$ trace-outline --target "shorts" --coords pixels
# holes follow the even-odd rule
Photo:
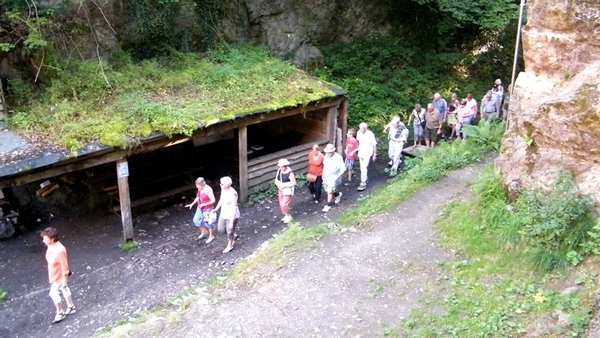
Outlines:
[[[335,193],[337,189],[337,188],[341,183],[341,179],[339,180],[337,180],[334,185],[329,185],[324,182],[323,184],[323,188],[325,192],[329,194],[331,193]]]
[[[346,158],[345,161],[345,168],[349,171],[353,170],[355,159],[350,159]]]
[[[227,229],[226,228],[227,223],[231,220],[224,219],[220,217],[218,219],[218,223],[217,228],[218,232],[223,232]],[[237,225],[239,218],[235,218],[233,222],[233,228],[234,230],[237,226]]]
[[[438,128],[425,128],[424,132],[424,136],[427,140],[428,139],[433,142],[437,141],[437,132]]]

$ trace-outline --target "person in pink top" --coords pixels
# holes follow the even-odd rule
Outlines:
[[[49,282],[51,285],[49,295],[53,302],[56,308],[56,314],[53,323],[57,323],[63,321],[67,315],[75,313],[76,309],[71,296],[72,295],[67,283],[68,278],[71,274],[69,267],[66,248],[58,241],[58,230],[52,227],[48,227],[41,232],[43,242],[47,247],[45,258],[48,264],[48,270]],[[67,306],[66,310],[62,307],[61,292]]]
[[[196,198],[189,204],[185,206],[191,209],[196,203],[197,208],[193,218],[193,224],[198,228],[200,233],[197,239],[203,239],[207,237],[206,243],[208,244],[214,240],[214,223],[210,221],[210,212],[214,209],[214,205],[216,200],[212,189],[206,182],[204,178],[200,177],[196,179],[195,183],[197,190]]]
[[[322,190],[322,186],[323,164],[324,156],[320,149],[319,144],[314,144],[312,150],[308,155],[308,174],[309,174],[314,176],[314,180],[308,182],[308,188],[310,192],[315,203],[319,203],[320,201]]]
[[[359,145],[357,140],[355,137],[356,131],[352,128],[348,130],[347,135],[344,152],[345,156],[345,166],[348,173],[348,182],[344,184],[348,186],[352,179],[354,163],[357,156],[358,149]]]
[[[464,125],[473,123],[472,122],[472,120],[476,117],[478,110],[478,106],[477,101],[473,98],[472,94],[468,93],[466,97],[466,106],[471,112],[471,113],[468,117],[468,122],[466,119],[463,124]]]
[[[461,137],[461,133],[463,139],[467,137],[464,131],[461,132],[462,126],[470,124],[473,114],[472,110],[467,106],[467,100],[463,99],[460,104],[456,111],[457,124],[456,125],[456,133],[457,137]]]

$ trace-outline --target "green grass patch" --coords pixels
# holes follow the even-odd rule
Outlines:
[[[270,55],[265,48],[243,46],[236,49],[225,49],[215,50],[201,57],[196,54],[185,54],[173,51],[170,58],[148,60],[136,63],[125,57],[110,64],[95,61],[64,64],[49,88],[36,101],[16,108],[17,113],[9,119],[10,125],[26,133],[31,132],[74,150],[84,143],[96,141],[106,145],[125,148],[136,145],[140,137],[146,137],[157,131],[171,137],[176,134],[190,135],[196,130],[215,123],[223,119],[232,119],[245,113],[307,104],[313,101],[337,95],[330,89],[330,84],[315,78]]]
[[[139,248],[139,243],[136,241],[127,241],[122,243],[118,246],[125,252],[129,252],[128,253],[135,251]]]
[[[459,258],[442,264],[448,270],[448,277],[443,295],[437,294],[427,301],[408,318],[404,319],[397,330],[402,337],[512,337],[534,332],[536,336],[583,336],[591,317],[595,289],[596,263],[591,259],[580,269],[559,265],[551,265],[555,269],[548,272],[548,266],[540,264],[538,246],[544,246],[548,251],[544,254],[567,262],[568,249],[577,249],[582,256],[587,252],[584,245],[597,248],[598,242],[592,237],[595,228],[587,222],[590,210],[575,212],[570,206],[577,205],[584,210],[588,207],[586,198],[578,195],[564,177],[557,184],[558,188],[553,192],[530,191],[522,193],[512,204],[508,199],[499,175],[490,167],[481,175],[473,186],[474,198],[448,204],[439,222],[439,229],[446,246],[453,249]],[[556,225],[552,245],[546,245],[545,229],[531,217],[538,214],[548,223],[551,218],[554,225],[561,224],[565,214],[588,215],[584,218],[570,217],[569,230],[562,230]],[[557,199],[564,209],[558,213],[551,211]],[[529,234],[534,227],[539,229],[536,236]],[[581,227],[588,229],[586,237],[581,235]],[[565,247],[558,242],[574,244]]]
[[[5,302],[8,295],[8,291],[6,289],[2,288],[0,288],[0,304],[3,304]]]

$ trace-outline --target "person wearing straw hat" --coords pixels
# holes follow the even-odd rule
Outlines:
[[[284,216],[281,221],[286,224],[290,222],[292,218],[290,211],[290,206],[294,192],[294,188],[296,185],[296,181],[295,176],[292,170],[289,166],[290,164],[287,159],[280,159],[278,162],[279,169],[277,171],[274,182],[278,189],[278,200],[281,212]]]
[[[343,174],[345,173],[346,169],[344,161],[341,155],[335,152],[335,148],[333,144],[327,144],[324,150],[325,154],[325,157],[323,161],[323,187],[327,195],[327,202],[322,211],[325,212],[329,211],[334,203],[337,204],[341,201],[342,193],[337,191],[337,189],[341,183]]]

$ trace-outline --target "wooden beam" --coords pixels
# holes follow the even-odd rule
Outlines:
[[[342,130],[342,135],[341,144],[345,145],[346,138],[348,127],[348,101],[349,100],[345,99],[341,102],[339,109],[339,114],[338,118],[339,120],[338,124]]]
[[[247,126],[243,126],[238,129],[238,145],[239,167],[239,180],[240,188],[239,194],[241,202],[246,202],[248,197],[248,170],[247,151],[248,147],[247,138]]]
[[[336,145],[336,140],[337,118],[337,106],[333,106],[328,109],[327,114],[327,119],[328,123],[327,128],[327,134],[329,142],[335,145]]]
[[[116,166],[118,182],[119,194],[119,198],[123,230],[124,241],[131,241],[133,238],[133,229],[131,209],[130,193],[129,188],[128,180],[129,172],[127,159],[121,159],[116,162]]]
[[[197,189],[193,185],[188,184],[184,186],[179,187],[160,193],[154,195],[131,201],[131,208],[146,204],[157,200],[175,195],[181,193]],[[114,206],[113,209],[115,212],[119,212],[122,208],[119,206]]]

